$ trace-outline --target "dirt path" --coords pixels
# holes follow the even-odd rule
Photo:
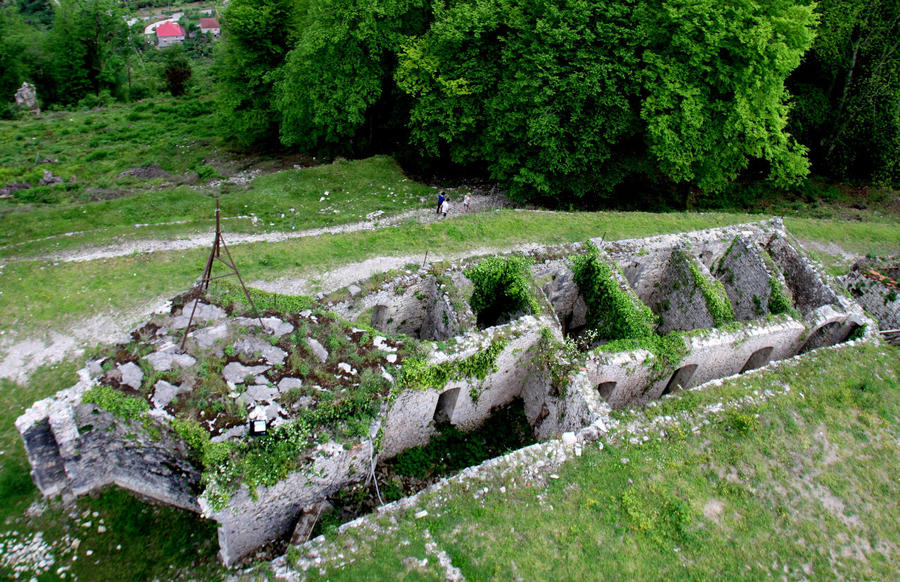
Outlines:
[[[55,329],[46,329],[29,336],[10,329],[0,336],[0,376],[23,384],[38,367],[81,356],[86,346],[124,341],[133,327],[166,307],[169,297],[161,297],[123,313],[102,314]],[[375,273],[401,267],[412,262],[421,262],[422,256],[381,257],[343,266],[326,273],[308,273],[304,276],[267,281],[260,280],[249,282],[254,287],[286,294],[308,294],[342,287],[367,278]],[[211,231],[176,240],[142,240],[45,255],[38,259],[68,262],[89,261],[138,253],[153,253],[207,247],[215,233]],[[260,242],[275,242],[306,237],[385,228],[412,220],[423,224],[443,219],[429,209],[418,209],[381,220],[376,219],[331,227],[294,232],[255,234],[228,234],[226,240],[230,246]],[[505,197],[497,195],[477,195],[472,197],[472,212],[482,212],[510,205]],[[521,245],[510,248],[482,248],[454,254],[436,254],[428,256],[430,261],[452,260],[486,253],[530,248],[535,245]],[[19,260],[37,260],[33,257]]]
[[[149,239],[126,241],[113,244],[45,254],[32,257],[12,257],[6,260],[12,262],[30,260],[43,260],[63,262],[82,262],[137,254],[185,250],[207,247],[211,244],[215,231],[211,229],[207,231],[185,237],[172,239]],[[298,231],[255,234],[228,233],[225,238],[229,246],[263,242],[280,242],[294,239],[324,235],[374,230],[402,224],[411,220],[425,225],[443,219],[430,209],[417,209],[381,219],[374,217],[368,220],[340,225]],[[511,205],[503,195],[472,195],[471,212],[483,212]],[[458,215],[462,210],[462,204],[457,202],[451,215]]]

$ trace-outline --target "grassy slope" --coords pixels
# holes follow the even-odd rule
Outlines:
[[[504,247],[527,242],[558,243],[578,241],[605,234],[608,239],[646,236],[737,223],[762,217],[721,213],[671,214],[628,213],[537,213],[501,211],[482,215],[471,215],[427,225],[414,223],[386,229],[300,239],[279,243],[261,243],[233,247],[232,252],[245,280],[300,276],[377,256],[422,255],[430,248],[431,255],[452,253],[480,247]],[[49,322],[64,323],[109,310],[126,311],[161,296],[170,296],[188,288],[201,272],[208,250],[199,249],[132,256],[81,263],[54,263],[46,261],[30,261],[6,264],[0,271],[0,328],[22,332]],[[885,254],[900,252],[900,230],[893,225],[842,223],[837,225],[810,219],[789,219],[788,229],[805,238],[837,243],[854,252]]]
[[[350,530],[334,540],[354,563],[344,569],[326,566],[322,579],[442,579],[433,557],[422,570],[403,560],[408,557],[425,558],[422,542],[426,529],[468,580],[513,579],[760,579],[772,577],[827,579],[889,579],[895,577],[900,537],[896,525],[900,487],[895,477],[900,469],[897,440],[900,435],[900,354],[896,348],[864,345],[838,351],[819,352],[768,373],[741,377],[707,394],[690,393],[665,402],[667,414],[706,400],[747,395],[784,382],[793,388],[789,393],[724,417],[692,434],[690,425],[643,445],[621,443],[601,449],[589,447],[582,458],[566,462],[547,486],[521,486],[501,492],[502,480],[490,484],[491,493],[476,499],[472,494],[481,484],[451,487],[450,498],[430,499],[429,516],[416,520],[409,511],[393,531],[373,536]]]
[[[3,226],[3,235],[8,243],[26,243],[0,249],[0,256],[7,256],[56,251],[89,243],[101,244],[122,236],[165,237],[202,228],[208,229],[214,224],[215,204],[212,195],[219,197],[223,217],[231,218],[253,214],[260,219],[255,228],[249,220],[227,222],[225,227],[231,231],[288,231],[335,225],[364,220],[367,214],[381,210],[388,216],[407,210],[430,205],[434,189],[405,178],[396,163],[386,155],[353,162],[343,161],[302,170],[288,170],[258,177],[248,188],[232,192],[208,191],[185,186],[141,193],[112,200],[47,206],[14,216]],[[48,240],[41,240],[73,232],[81,234]],[[132,227],[136,224],[148,225],[137,231]],[[177,221],[186,224],[159,226]]]

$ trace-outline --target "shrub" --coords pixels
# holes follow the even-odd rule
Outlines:
[[[107,411],[116,416],[126,419],[136,419],[143,413],[149,411],[150,406],[148,402],[142,398],[130,397],[120,392],[109,386],[103,385],[98,385],[83,394],[81,402],[94,404],[100,408]]]
[[[649,308],[622,288],[611,267],[600,259],[599,248],[588,242],[586,253],[572,258],[574,279],[587,305],[587,327],[598,331],[601,337],[612,340],[616,339],[644,337],[653,334],[656,324],[656,318]]]
[[[477,315],[480,324],[492,325],[504,317],[518,312],[533,313],[538,311],[539,307],[531,287],[531,278],[529,268],[533,261],[523,257],[491,257],[474,266],[467,268],[464,274],[474,283],[474,290],[469,303]]]

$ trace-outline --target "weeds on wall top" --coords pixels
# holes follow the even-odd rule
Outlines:
[[[313,308],[315,304],[313,297],[298,295],[300,296],[284,295],[265,291],[251,287],[247,288],[254,305],[260,313],[270,310],[278,311],[284,313],[297,313],[304,310]],[[238,306],[245,310],[249,310],[253,308],[248,301],[243,288],[228,281],[218,281],[210,287],[209,296],[217,303],[224,306]]]
[[[409,388],[413,389],[424,390],[431,388],[441,389],[450,381],[471,378],[482,380],[489,374],[497,371],[496,360],[500,353],[505,349],[509,342],[503,339],[493,340],[489,347],[461,360],[447,361],[430,367],[426,360],[420,357],[407,359],[397,378],[397,385],[403,389]]]

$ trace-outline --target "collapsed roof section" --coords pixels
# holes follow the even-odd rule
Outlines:
[[[468,430],[481,425],[495,409],[520,397],[537,439],[604,421],[610,409],[633,406],[710,380],[740,373],[872,330],[864,313],[792,242],[779,220],[651,238],[539,248],[525,255],[475,259],[389,273],[336,292],[316,304],[311,299],[254,294],[265,312],[261,320],[248,318],[235,300],[242,296],[217,289],[202,297],[197,289],[175,300],[170,313],[160,314],[133,333],[133,341],[88,364],[77,385],[33,405],[16,423],[25,443],[36,484],[45,495],[78,496],[113,483],[160,502],[199,512],[219,523],[220,556],[229,565],[267,542],[287,537],[304,512],[338,489],[372,474],[375,463],[430,440],[442,423]],[[269,429],[261,438],[247,434],[247,413],[262,409]],[[198,301],[199,328],[185,330],[194,302]],[[187,331],[186,351],[178,348]]]

